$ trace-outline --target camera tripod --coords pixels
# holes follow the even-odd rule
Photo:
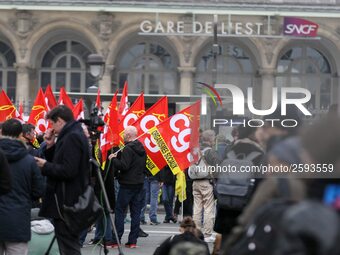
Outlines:
[[[98,163],[95,159],[91,158],[90,159],[90,163],[93,164],[96,169],[97,174],[102,193],[103,191],[104,202],[109,213],[113,232],[118,245],[118,254],[120,255],[124,255],[121,245],[114,222],[113,210],[111,209],[104,183],[101,173],[100,167]],[[105,239],[104,242],[104,254],[108,254],[108,248],[107,250],[105,243]]]

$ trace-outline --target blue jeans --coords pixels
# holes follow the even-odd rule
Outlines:
[[[145,178],[144,183],[144,188],[146,193],[145,196],[145,202],[142,209],[141,213],[141,217],[140,219],[141,221],[145,221],[145,214],[146,206],[149,202],[150,206],[149,215],[150,221],[155,222],[157,222],[157,215],[158,201],[158,197],[160,186],[159,182],[156,180],[148,179],[150,178]]]
[[[100,218],[96,223],[96,228],[94,240],[99,240],[103,238],[106,242],[108,241],[112,241],[112,226],[109,213],[105,214],[105,217]]]
[[[95,225],[96,229],[94,239],[95,240],[97,241],[103,239],[107,242],[112,240],[112,226],[109,214],[105,214],[105,218],[102,217],[98,220],[97,221]],[[86,229],[80,233],[80,245],[82,246],[84,244],[88,231],[88,229]],[[107,225],[106,226],[106,227],[103,226]]]
[[[120,240],[124,232],[124,213],[129,205],[130,209],[131,221],[131,226],[130,233],[128,239],[128,243],[136,244],[138,236],[140,225],[140,220],[142,193],[143,187],[133,188],[127,187],[121,184],[118,194],[115,211],[115,223],[119,240]],[[113,235],[113,242],[117,242],[117,241]]]
[[[169,220],[172,219],[173,215],[173,207],[174,191],[174,187],[173,185],[169,185],[163,184],[162,191],[162,197],[166,214],[165,219],[165,220]]]

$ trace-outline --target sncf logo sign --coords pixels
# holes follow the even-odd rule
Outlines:
[[[283,31],[284,35],[295,36],[315,37],[317,36],[318,24],[312,22],[304,19],[298,18],[288,17],[284,17],[284,24]]]

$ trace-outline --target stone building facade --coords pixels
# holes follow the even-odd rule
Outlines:
[[[328,110],[329,106],[338,102],[339,98],[340,44],[340,4],[336,1],[298,1],[154,1],[148,3],[137,1],[74,1],[33,1],[1,1],[0,6],[0,85],[15,103],[25,102],[25,111],[28,112],[39,88],[51,84],[53,90],[57,92],[62,85],[76,98],[85,93],[94,82],[86,71],[86,57],[92,53],[98,53],[104,57],[106,65],[105,71],[99,85],[102,93],[108,101],[117,89],[121,90],[125,80],[128,80],[131,98],[144,90],[148,103],[153,103],[158,99],[157,95],[168,95],[173,107],[177,108],[201,93],[196,82],[236,84],[246,93],[248,87],[253,87],[255,104],[260,108],[270,106],[272,87],[303,87],[308,89],[312,96],[307,108],[317,115]],[[305,19],[318,25],[317,38],[281,36],[285,16]],[[217,26],[217,48],[212,46],[216,42],[213,35],[215,22]],[[223,111],[228,112],[231,104],[226,101]]]

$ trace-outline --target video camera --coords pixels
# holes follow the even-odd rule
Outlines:
[[[103,127],[105,123],[104,122],[100,115],[98,115],[99,110],[98,109],[97,107],[94,107],[91,112],[90,114],[90,118],[88,119],[80,120],[80,122],[85,123],[83,124],[87,125],[90,135],[91,142],[95,144],[96,140],[100,138],[100,135],[102,131],[102,128],[100,127]]]

